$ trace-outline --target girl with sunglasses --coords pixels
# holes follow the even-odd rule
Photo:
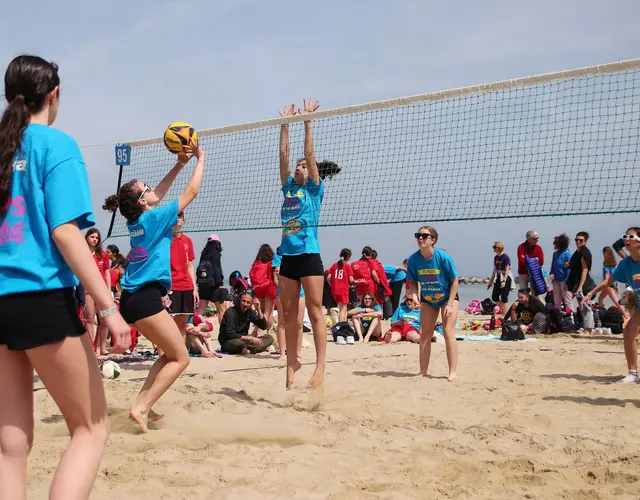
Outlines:
[[[640,227],[630,227],[623,237],[626,249],[630,255],[622,260],[611,274],[590,292],[586,294],[583,303],[588,302],[601,291],[611,286],[616,282],[625,283],[634,290],[636,306],[623,332],[625,354],[628,367],[628,375],[618,382],[623,383],[640,383],[637,360],[638,350],[636,339],[640,329]]]
[[[457,371],[458,351],[455,333],[455,324],[459,308],[458,287],[458,275],[454,264],[450,256],[442,250],[435,248],[438,238],[438,232],[431,226],[424,226],[414,235],[417,241],[419,250],[409,257],[407,269],[407,294],[416,304],[420,295],[421,310],[420,319],[421,328],[420,343],[420,372],[423,377],[427,376],[431,350],[431,341],[438,317],[441,312],[443,320],[443,327],[449,371],[449,381],[457,380]]]
[[[154,189],[135,179],[121,186],[119,193],[107,198],[103,209],[113,212],[118,209],[127,220],[131,249],[128,266],[120,282],[123,290],[120,300],[120,310],[123,317],[154,344],[162,354],[152,367],[144,384],[130,412],[130,416],[139,426],[142,432],[148,432],[148,420],[160,418],[150,409],[189,365],[189,356],[180,330],[163,305],[163,298],[171,288],[170,246],[173,239],[173,226],[177,224],[178,217],[196,197],[200,188],[204,167],[205,153],[197,144],[185,147],[185,152],[178,156],[178,162]],[[197,158],[197,164],[183,193],[176,199],[162,207],[158,206],[185,165],[193,156]]]
[[[301,367],[296,350],[292,347],[298,344],[298,321],[300,290],[304,289],[307,308],[312,325],[316,355],[316,364],[314,372],[309,382],[310,388],[320,388],[323,384],[326,360],[326,327],[322,307],[324,284],[324,270],[318,240],[318,227],[321,205],[324,193],[324,183],[321,177],[315,157],[313,141],[311,116],[319,107],[318,101],[304,99],[304,109],[299,109],[298,113],[307,115],[308,119],[304,123],[304,157],[297,162],[293,177],[290,172],[289,155],[289,137],[288,124],[282,124],[280,135],[280,174],[284,199],[281,211],[282,231],[282,240],[279,252],[282,256],[279,272],[280,298],[285,328],[287,351],[287,365],[286,386],[287,390],[292,386],[295,374]],[[295,109],[293,104],[279,114],[283,117],[296,115]]]

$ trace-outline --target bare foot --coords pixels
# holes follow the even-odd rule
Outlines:
[[[241,355],[246,355],[250,354],[250,350],[246,348],[244,348],[241,353]]]
[[[458,378],[457,374],[454,372],[449,374],[448,381],[452,382],[457,380]]]
[[[149,414],[148,413],[144,413],[133,407],[130,411],[130,418],[136,422],[139,426],[142,433],[147,433],[149,430],[147,426]]]
[[[155,412],[155,411],[151,409],[148,416],[150,421],[155,422],[160,421],[164,416],[163,414],[159,414]]]
[[[426,378],[427,376],[427,372],[421,372],[420,374],[421,376]]]
[[[279,361],[286,361],[287,359],[286,355],[280,355],[278,358]]]
[[[300,369],[302,365],[299,361],[296,361],[294,365],[287,365],[286,388],[288,390],[292,387],[294,380],[294,376],[296,372]]]
[[[324,384],[324,369],[317,366],[307,386],[308,388],[317,389],[322,389]]]

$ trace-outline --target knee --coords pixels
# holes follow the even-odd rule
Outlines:
[[[324,317],[322,313],[322,309],[320,308],[315,307],[313,308],[308,309],[309,317],[310,321],[313,323],[319,321],[324,321]]]
[[[26,434],[15,428],[7,428],[2,434],[0,441],[0,451],[2,455],[6,457],[26,459],[32,449],[34,437],[33,431]]]

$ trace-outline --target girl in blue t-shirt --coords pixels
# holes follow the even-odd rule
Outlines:
[[[198,194],[203,176],[205,152],[195,143],[184,148],[184,153],[178,156],[178,162],[160,182],[155,189],[136,179],[122,185],[118,193],[107,198],[103,208],[112,212],[118,209],[127,220],[131,248],[128,265],[120,283],[123,290],[120,300],[120,308],[123,318],[157,346],[160,356],[153,366],[130,412],[131,418],[137,422],[142,432],[148,432],[147,420],[161,418],[150,409],[189,365],[189,358],[184,339],[178,327],[164,307],[163,298],[171,288],[170,248],[173,237],[172,227],[176,224],[179,212],[183,212]],[[192,157],[197,157],[197,164],[183,193],[176,199],[163,207],[158,206],[185,165]]]
[[[319,172],[314,153],[311,119],[305,121],[304,157],[298,161],[293,175],[291,177],[289,159],[289,139],[288,124],[281,125],[280,142],[280,174],[284,199],[281,211],[282,229],[282,241],[280,247],[282,258],[279,272],[280,298],[285,326],[286,344],[290,346],[296,345],[298,336],[299,297],[301,285],[305,292],[307,308],[311,322],[316,353],[316,366],[309,383],[311,388],[320,388],[323,383],[326,360],[326,326],[322,309],[322,301],[324,285],[324,270],[320,254],[318,239],[318,227],[321,204],[324,192],[324,185]],[[292,386],[295,374],[301,367],[295,349],[287,349],[286,389]],[[301,114],[313,114],[319,107],[318,101],[304,99],[304,109],[297,111]],[[296,112],[293,104],[279,114],[283,117],[294,116]]]
[[[95,224],[85,164],[78,145],[72,137],[50,127],[56,119],[60,100],[58,66],[37,56],[21,55],[12,60],[5,73],[5,97],[7,101],[0,124],[0,401],[0,498],[27,498],[27,460],[34,434],[33,369],[37,373],[64,416],[71,438],[68,448],[62,455],[50,488],[50,498],[89,498],[109,434],[106,400],[102,380],[89,338],[78,316],[75,292],[79,279],[94,301],[102,322],[111,330],[114,342],[112,353],[123,353],[128,346],[130,329],[118,312],[81,232]]]
[[[635,306],[632,314],[623,331],[625,355],[628,367],[628,375],[618,382],[623,383],[640,383],[640,377],[638,373],[638,350],[636,338],[640,330],[640,227],[630,227],[623,236],[625,247],[630,255],[619,262],[614,271],[592,290],[586,294],[582,302],[581,307],[599,292],[610,287],[616,282],[623,283],[631,287],[635,293]]]
[[[620,303],[617,296],[618,288],[615,282],[612,285],[603,289],[598,298],[598,307],[604,307],[604,300],[608,297],[611,299],[614,305],[624,316],[628,316],[628,313]],[[603,268],[602,272],[604,280],[611,277],[617,266],[617,261],[615,253],[611,247],[607,246],[603,248]]]
[[[412,300],[417,302],[419,296],[421,304],[420,369],[422,377],[427,375],[431,351],[431,343],[437,320],[441,312],[443,320],[443,331],[449,368],[449,381],[457,379],[457,372],[458,351],[455,333],[455,324],[459,308],[458,289],[458,275],[454,264],[450,256],[442,250],[435,248],[438,238],[438,232],[431,226],[422,226],[415,235],[418,244],[419,250],[409,257],[407,269],[407,293],[411,295]]]

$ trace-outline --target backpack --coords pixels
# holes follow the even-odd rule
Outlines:
[[[578,331],[574,320],[573,314],[571,311],[563,312],[556,308],[551,308],[549,311],[549,317],[550,323],[549,327],[550,333],[565,333]]]
[[[196,270],[196,283],[199,285],[214,285],[215,280],[213,276],[213,267],[211,263],[207,261],[201,261]]]
[[[351,336],[355,338],[353,339],[360,340],[357,334],[351,326],[346,322],[338,322],[330,330],[335,342],[338,337],[346,337]]]
[[[500,340],[503,341],[512,341],[523,340],[525,339],[523,331],[518,323],[510,320],[503,320],[502,325],[502,332]]]
[[[602,321],[602,327],[606,328],[610,328],[612,333],[617,334],[623,334],[623,329],[624,317],[622,313],[618,309],[614,307],[610,307],[603,316]]]
[[[478,315],[482,313],[482,306],[481,302],[477,299],[473,299],[469,304],[465,310],[468,314]]]
[[[496,308],[496,303],[491,300],[490,298],[485,298],[481,303],[482,314],[494,314],[495,306]]]

